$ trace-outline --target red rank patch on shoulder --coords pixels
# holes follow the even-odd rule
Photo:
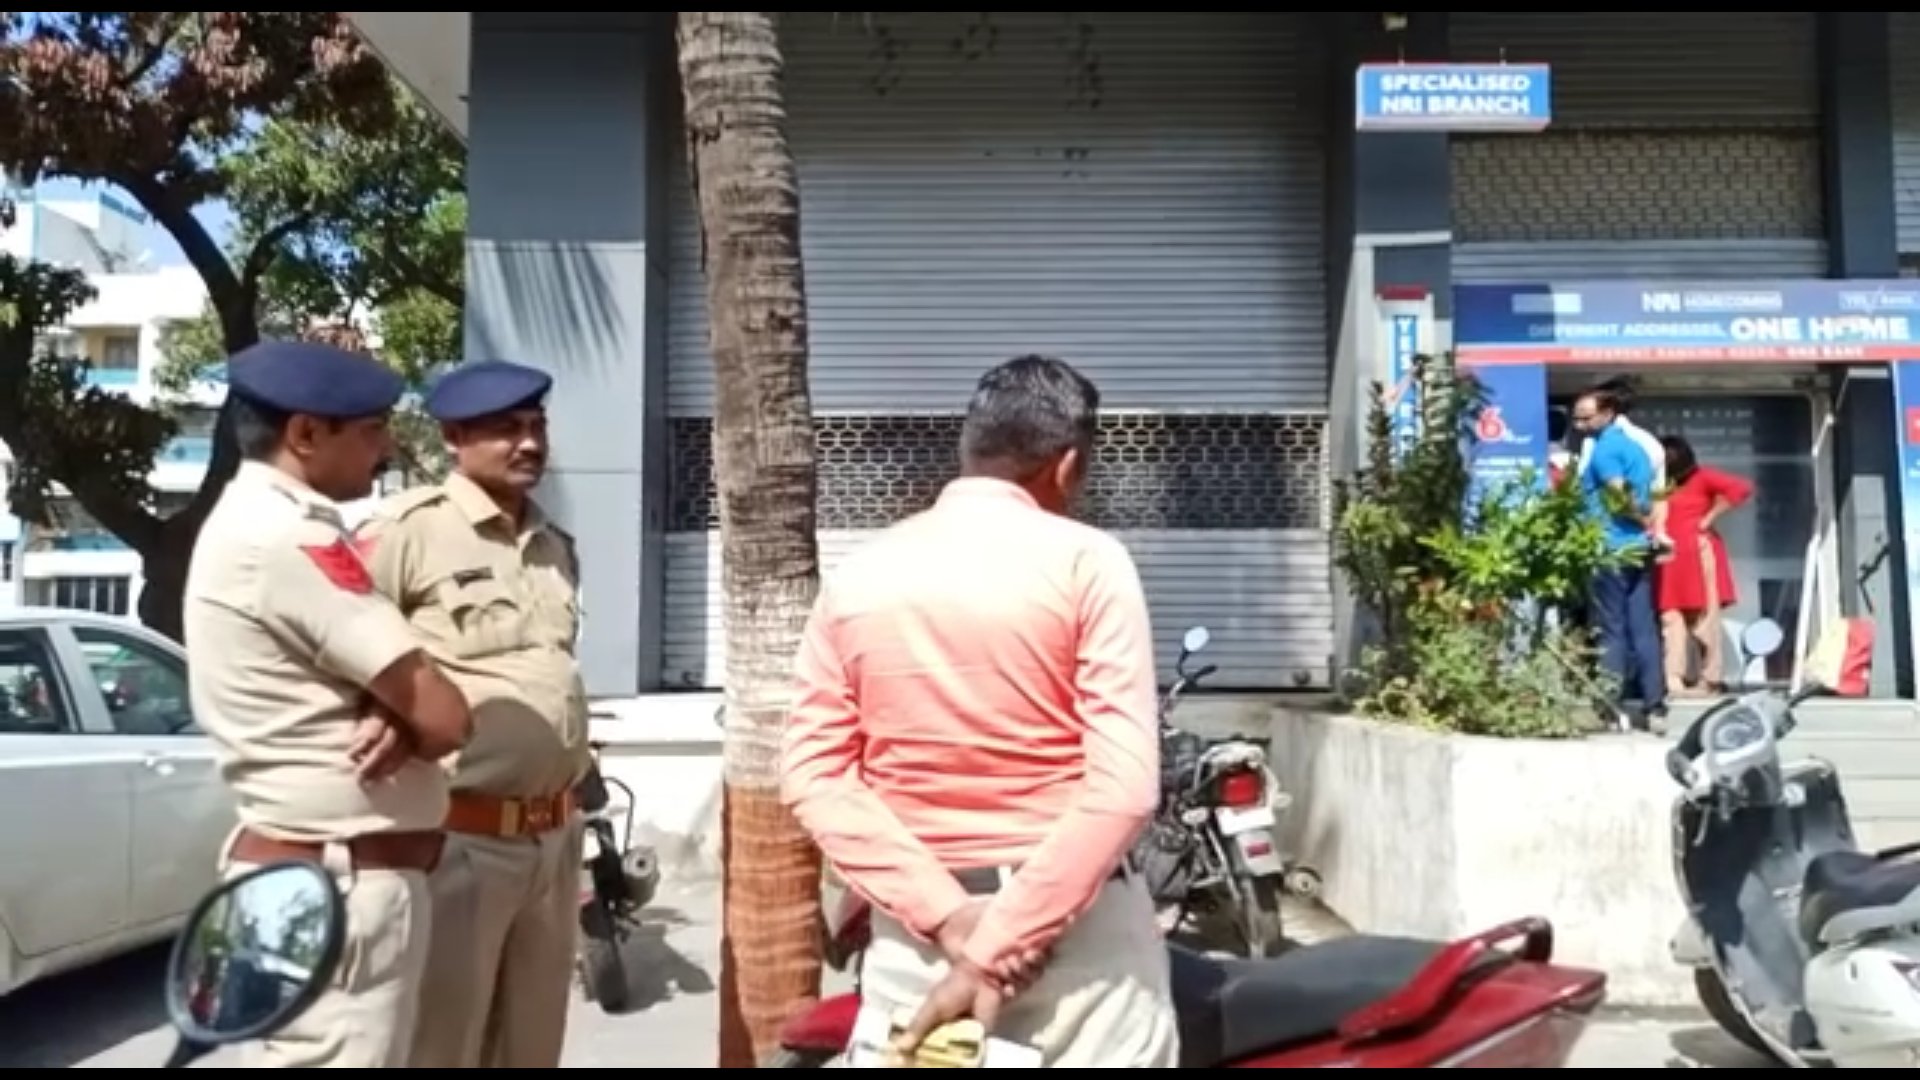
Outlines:
[[[327,545],[302,545],[301,549],[311,560],[329,582],[344,591],[359,595],[370,594],[374,589],[374,583],[354,545],[344,538]]]

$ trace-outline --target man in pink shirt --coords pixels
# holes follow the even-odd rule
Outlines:
[[[1000,1036],[1041,1049],[1047,1068],[1176,1068],[1177,1042],[1166,956],[1146,890],[1124,869],[1124,857],[1155,808],[1159,793],[1155,666],[1147,607],[1134,561],[1117,539],[1067,516],[1090,463],[1099,397],[1094,385],[1061,360],[1022,356],[985,374],[970,404],[961,440],[962,473],[930,509],[889,529],[846,561],[822,590],[797,661],[799,695],[783,742],[783,796],[847,884],[876,905],[875,936],[862,965],[867,1004],[916,1015],[907,1035],[915,1041],[941,1021],[974,1015]]]

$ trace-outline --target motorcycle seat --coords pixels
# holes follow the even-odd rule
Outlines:
[[[1299,948],[1270,959],[1215,958],[1169,942],[1172,989],[1181,1040],[1181,1068],[1217,1068],[1252,1055],[1331,1036],[1350,1015],[1402,991],[1445,947],[1444,943],[1395,937],[1359,935]]]
[[[1882,860],[1870,852],[1836,851],[1816,857],[1808,867],[1802,893],[1799,927],[1805,941],[1813,945],[1830,945],[1869,933],[1920,923],[1920,863]]]

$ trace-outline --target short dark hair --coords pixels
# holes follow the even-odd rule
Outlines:
[[[1626,415],[1620,396],[1612,390],[1602,387],[1596,387],[1583,392],[1577,400],[1589,400],[1600,410],[1616,415]]]
[[[1631,412],[1636,402],[1636,393],[1632,382],[1624,376],[1616,376],[1594,386],[1594,391],[1609,395],[1613,404],[1611,410],[1621,415],[1626,415]]]
[[[263,403],[231,395],[228,404],[230,422],[237,447],[243,460],[266,461],[278,449],[294,413],[283,411]],[[344,422],[334,418],[325,418],[322,423],[331,430],[339,430]]]
[[[243,459],[251,461],[267,460],[278,449],[292,415],[260,403],[230,395],[226,405],[237,447]]]
[[[1093,383],[1064,360],[1036,355],[1023,355],[996,366],[982,376],[971,399],[961,434],[961,458],[967,468],[989,468],[1021,478],[1028,477],[1067,450],[1076,449],[1089,455],[1095,438],[1100,395]]]

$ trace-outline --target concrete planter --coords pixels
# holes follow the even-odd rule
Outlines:
[[[1284,822],[1290,847],[1323,872],[1325,902],[1338,916],[1362,931],[1452,938],[1533,913],[1553,920],[1558,960],[1607,971],[1612,1004],[1650,1007],[1692,1005],[1692,980],[1668,958],[1668,943],[1683,914],[1671,868],[1669,812],[1676,791],[1661,765],[1666,744],[1651,737],[1605,737],[1569,742],[1494,739],[1443,734],[1346,717],[1282,711],[1273,725],[1272,748],[1276,770],[1296,799]]]

